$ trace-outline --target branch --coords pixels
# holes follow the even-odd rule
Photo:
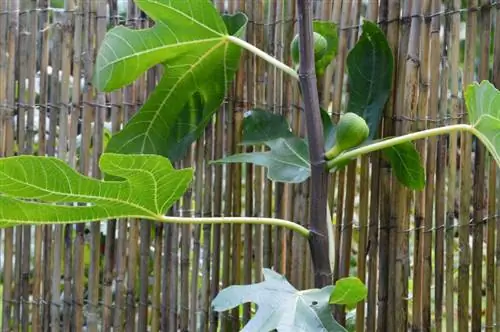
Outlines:
[[[300,58],[299,77],[303,98],[310,158],[311,164],[311,195],[309,204],[310,212],[310,226],[311,234],[309,242],[314,270],[315,287],[319,288],[332,284],[331,273],[328,254],[328,234],[326,214],[328,174],[325,166],[324,153],[324,139],[320,111],[314,60],[314,55],[312,15],[312,0],[297,0],[299,32]]]

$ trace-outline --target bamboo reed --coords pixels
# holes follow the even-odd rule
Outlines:
[[[454,262],[455,232],[455,214],[457,171],[457,135],[453,133],[449,135],[448,158],[448,169],[447,173],[448,179],[448,186],[446,200],[446,264],[445,276],[446,330],[449,332],[454,331],[454,326],[455,322],[454,315],[454,276],[455,266]],[[457,11],[460,5],[460,1],[456,0],[452,0],[448,2],[446,7],[447,11],[456,13],[447,17],[447,27],[449,27],[449,36],[445,41],[446,49],[449,50],[450,94],[451,94],[449,115],[450,117],[450,124],[456,124],[458,117],[460,105],[458,101],[458,85],[459,73],[458,69],[459,61],[459,39],[460,17]]]
[[[262,268],[274,268],[285,275],[298,290],[314,287],[311,256],[305,240],[290,232],[268,226],[181,226],[145,223],[137,220],[111,220],[100,228],[99,224],[8,228],[0,234],[2,261],[2,330],[52,331],[145,330],[233,331],[238,329],[253,316],[253,304],[220,315],[210,309],[211,300],[226,286],[262,281]],[[384,160],[376,152],[330,177],[328,199],[336,229],[334,279],[354,273],[369,286],[368,298],[356,307],[356,331],[430,329],[438,331],[494,329],[500,318],[498,252],[498,168],[471,136],[452,134],[416,142],[426,168],[427,187],[423,192],[408,191],[397,182]],[[137,30],[151,25],[131,0],[123,8],[120,0],[100,1],[65,0],[59,10],[56,1],[12,1],[0,4],[0,156],[32,154],[57,156],[84,174],[100,177],[97,165],[102,148],[105,121],[110,121],[113,134],[138,110],[163,73],[160,65],[126,88],[104,94],[89,86],[98,45],[109,27],[123,23]],[[361,17],[378,22],[386,34],[396,59],[392,97],[385,109],[381,137],[466,121],[462,90],[472,81],[491,78],[498,87],[500,5],[493,0],[357,1],[312,1],[314,17],[339,23],[339,52],[318,85],[322,106],[330,109],[334,123],[343,109],[349,89],[344,71],[347,53],[360,34]],[[280,70],[244,50],[242,64],[225,102],[184,161],[175,167],[195,166],[194,189],[168,213],[210,216],[250,215],[283,217],[301,224],[311,216],[308,204],[315,192],[309,181],[296,185],[273,183],[266,178],[266,169],[252,165],[208,165],[207,160],[218,159],[238,151],[267,151],[262,147],[240,148],[243,112],[255,107],[286,116],[295,132],[305,138],[305,120],[296,83]],[[250,18],[245,39],[290,66],[290,42],[296,32],[297,15],[294,1],[218,1],[214,2],[220,12],[244,10]],[[356,260],[356,273],[349,264]],[[82,72],[86,83],[79,84]],[[360,228],[351,228],[358,219]],[[343,313],[336,316],[344,323]]]
[[[485,215],[487,208],[487,197],[485,196],[486,182],[486,176],[485,172],[486,168],[485,151],[485,146],[476,140],[473,173],[473,192],[472,203],[473,207],[472,226],[473,245],[472,254],[472,310],[471,317],[472,319],[471,330],[480,330],[482,327],[482,313],[483,265],[483,243],[484,233],[483,226]],[[491,34],[491,14],[488,5],[491,1],[483,0],[476,5],[481,5],[481,10],[476,24],[480,35],[478,80],[484,80],[489,78],[490,32]]]
[[[253,243],[254,239],[253,234],[253,225],[244,225],[242,228],[242,256],[239,260],[238,265],[241,272],[241,283],[248,284],[252,283]],[[245,102],[241,103],[243,106],[243,110],[236,110],[242,113],[256,106],[256,93],[257,85],[256,81],[257,77],[256,56],[248,52],[245,57],[246,65],[245,69],[246,79],[246,90],[242,97]],[[245,174],[244,179],[242,174],[242,181],[244,184],[241,189],[242,192],[238,199],[236,195],[236,200],[240,201],[245,200],[241,207],[244,216],[252,216],[254,212],[254,166],[251,164],[245,164],[242,169]],[[257,42],[256,29],[260,21],[257,2],[253,1],[248,2],[246,1],[239,6],[245,6],[244,9],[249,16],[250,20],[247,30],[247,40],[262,49],[262,44]],[[251,308],[250,304],[243,304],[242,323],[244,325],[251,319]],[[242,150],[248,152],[254,151],[254,147],[248,146]],[[238,128],[238,133],[242,130]],[[243,126],[243,121],[240,125]]]
[[[207,225],[203,225],[203,250],[201,272],[203,276],[200,292],[200,300],[198,303],[198,311],[196,319],[196,329],[204,332],[208,331],[208,319],[210,312],[210,299],[211,286],[209,277],[211,273],[211,245],[213,233],[213,226]],[[213,159],[214,146],[213,142],[214,134],[214,127],[212,122],[207,128],[205,132],[205,143],[204,156],[205,160],[209,160]],[[203,205],[202,216],[213,216],[212,193],[209,189],[203,192]],[[206,161],[204,164],[204,172],[205,174],[203,188],[211,188],[213,185],[213,181],[211,168]]]
[[[392,183],[395,199],[392,223],[395,231],[396,251],[394,256],[395,274],[394,278],[395,290],[392,296],[391,306],[394,311],[394,323],[393,328],[396,330],[404,330],[408,328],[408,278],[410,270],[409,237],[410,220],[409,213],[412,196],[406,188],[399,184],[397,180],[393,177]],[[405,90],[406,86],[407,63],[410,35],[410,20],[401,20],[399,27],[399,41],[397,59],[394,84],[397,90],[394,96],[394,122],[396,134],[404,134],[410,131],[411,122],[407,119],[411,117],[411,107],[407,107],[405,99],[407,91]],[[402,5],[402,17],[410,17],[411,13],[411,1],[404,1]]]
[[[418,85],[420,74],[418,67],[420,63],[420,56],[421,20],[419,16],[422,12],[422,3],[416,2],[412,2],[412,19],[410,31],[410,36],[407,61],[406,66],[406,73],[407,79],[405,87],[405,91],[407,106],[409,110],[407,114],[420,120],[421,109],[421,105],[419,97],[420,90]],[[420,294],[422,277],[421,274],[422,265],[421,258],[421,237],[422,239],[421,227],[423,219],[423,192],[415,194],[415,204],[414,221],[415,225],[414,248],[413,298],[412,311],[412,321],[411,323],[413,328],[418,328],[421,323],[421,307],[422,299]],[[422,158],[425,149],[424,143],[417,143],[417,150]],[[421,129],[421,124],[417,123],[412,129]]]
[[[493,219],[489,220],[488,229],[488,244],[495,247],[495,253],[496,265],[489,267],[493,269],[491,278],[494,280],[487,279],[487,304],[494,302],[495,306],[495,321],[496,326],[500,326],[500,305],[496,305],[500,297],[500,237],[498,234],[500,224],[498,222],[500,218],[498,217],[500,208],[500,194],[498,193],[499,187],[498,167],[491,160],[490,164],[489,183],[488,215],[497,216]],[[500,87],[500,38],[497,37],[500,36],[500,3],[496,4],[496,15],[494,35],[495,39],[493,61],[493,75],[492,80],[496,87]],[[487,315],[486,321],[487,327],[489,323],[489,318]],[[493,263],[487,262],[488,265],[493,265]],[[493,245],[494,240],[496,235],[496,241]]]
[[[12,293],[13,271],[13,265],[14,229],[6,229],[4,236],[4,257],[3,292],[2,297],[3,301],[2,318],[3,316],[2,329],[8,329],[11,327]],[[18,1],[12,1],[7,8],[9,13],[8,20],[7,39],[7,48],[9,56],[7,60],[6,77],[8,82],[15,82],[15,73],[16,37],[16,32],[19,24],[18,17],[15,12],[19,7]],[[15,93],[14,84],[6,85],[6,106],[12,108],[7,110],[4,120],[4,150],[5,156],[12,156],[14,152],[14,143],[15,145],[14,134],[13,109],[15,102]]]
[[[357,276],[365,285],[367,281],[367,271],[368,267],[367,260],[368,248],[369,250],[368,240],[369,202],[369,186],[365,186],[365,189],[360,189],[359,209],[359,239],[358,246],[357,269]],[[356,331],[362,332],[365,330],[366,308],[366,300],[359,302],[356,308]],[[360,167],[360,185],[370,183],[370,172],[369,157],[365,156],[361,158]],[[367,19],[371,21],[377,21],[377,14],[378,4],[371,2],[368,5],[366,15]]]
[[[472,181],[471,176],[472,172],[470,158],[472,154],[472,138],[467,134],[462,134],[460,138],[460,155],[461,179],[460,183],[459,242],[460,251],[459,258],[458,295],[458,330],[469,329],[469,307],[469,291],[471,254],[470,253],[470,231],[469,227],[470,221],[470,203],[472,187]],[[467,16],[466,39],[464,65],[464,73],[463,82],[465,86],[473,81],[474,64],[476,50],[477,22],[477,12],[469,12]],[[478,2],[474,0],[468,0],[468,6],[477,6]],[[467,117],[465,114],[462,120],[467,121]]]
[[[62,128],[66,123],[61,109],[61,90],[57,73],[61,70],[62,32],[60,26],[56,24],[52,32],[52,47],[50,57],[53,74],[49,80],[49,102],[50,122],[48,144],[48,155],[58,157],[64,160],[66,156],[64,149],[60,149],[57,143],[61,141],[64,142],[67,138],[64,128],[62,137],[58,137],[57,126],[60,122]],[[50,321],[51,328],[56,332],[61,330],[60,322],[62,305],[61,296],[61,287],[60,289],[62,267],[61,269],[62,257],[62,225],[53,225],[48,229],[51,229],[53,242],[51,245],[52,267],[50,271],[52,275],[51,278],[51,296]],[[62,150],[60,155],[59,150]]]
[[[443,317],[445,269],[445,245],[446,197],[445,193],[446,189],[446,172],[436,172],[436,179],[435,210],[434,216],[435,220],[435,237],[434,248],[435,256],[434,273],[435,277],[434,298],[434,315],[436,330],[443,331]],[[446,48],[449,30],[445,30],[443,47],[441,51],[441,77],[439,83],[440,88],[438,126],[445,126],[448,109],[448,96],[449,86],[448,82],[450,78],[448,58],[448,51]],[[447,149],[447,142],[445,136],[439,136],[437,141],[436,160],[436,170],[446,169]]]

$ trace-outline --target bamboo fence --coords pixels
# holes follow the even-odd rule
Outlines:
[[[299,290],[312,287],[312,269],[307,242],[289,231],[263,226],[182,226],[137,220],[112,220],[101,223],[9,228],[0,231],[0,323],[4,331],[238,331],[250,318],[256,307],[249,305],[219,315],[211,310],[210,303],[219,290],[230,285],[260,282],[263,266],[283,273]],[[494,162],[470,135],[450,135],[416,142],[426,168],[427,188],[413,193],[397,183],[388,164],[377,154],[362,158],[331,177],[329,187],[335,238],[334,280],[347,275],[358,276],[369,288],[368,298],[347,315],[337,310],[336,317],[354,331],[500,331],[500,249],[500,182]],[[141,107],[163,71],[154,67],[133,84],[110,94],[99,93],[89,84],[97,49],[109,27],[120,24],[139,29],[154,24],[128,0],[0,0],[0,157],[24,154],[57,156],[84,174],[100,178],[97,162],[104,142]],[[389,0],[369,1],[313,0],[316,18],[335,22],[339,28],[339,51],[320,87],[321,101],[336,121],[350,94],[344,61],[359,36],[362,18],[378,22],[387,36],[395,58],[394,89],[383,114],[382,134],[386,136],[466,121],[462,89],[471,82],[489,79],[500,89],[500,2],[491,0]],[[248,165],[210,166],[207,161],[238,152],[244,111],[257,107],[285,115],[297,132],[304,136],[303,115],[297,87],[287,76],[255,56],[245,53],[229,95],[204,133],[178,167],[192,166],[196,169],[192,188],[168,213],[186,216],[278,216],[304,224],[311,188],[306,184],[292,185],[269,182],[264,169]],[[233,0],[214,2],[221,12],[244,11],[250,19],[246,39],[279,59],[289,62],[289,44],[296,31],[296,11],[291,0]],[[247,151],[262,149],[250,146]]]

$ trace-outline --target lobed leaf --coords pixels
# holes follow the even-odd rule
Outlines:
[[[248,302],[255,303],[258,307],[256,314],[241,331],[245,332],[256,331],[271,331],[275,329],[279,332],[323,331],[327,332],[347,331],[336,322],[331,313],[329,298],[334,286],[327,286],[321,289],[315,289],[299,291],[288,282],[285,277],[269,269],[263,269],[264,281],[256,284],[229,287],[220,291],[212,302],[213,309],[218,312],[225,311]]]
[[[261,166],[268,168],[268,179],[275,181],[289,183],[299,183],[308,179],[310,175],[310,164],[307,140],[296,137],[292,132],[287,120],[284,116],[265,111],[261,109],[255,109],[245,113],[245,117],[243,121],[242,140],[242,144],[247,145],[259,145],[264,144],[271,149],[265,152],[256,152],[235,154],[212,162],[213,163],[251,163]],[[325,109],[320,109],[323,126],[325,141],[325,149],[331,148],[335,143],[335,127]]]
[[[271,149],[265,152],[255,152],[235,154],[211,162],[220,164],[229,163],[251,163],[261,166],[268,168],[268,178],[274,181],[290,183],[299,183],[305,181],[310,175],[309,151],[306,140],[295,136],[292,132],[286,118],[281,115],[274,114],[260,109],[255,109],[245,113],[245,117],[243,121],[242,140],[242,144],[247,145],[265,145]]]
[[[0,159],[0,226],[13,226],[19,224],[69,223],[92,221],[111,218],[130,217],[157,220],[183,195],[192,179],[193,171],[189,169],[175,170],[168,159],[154,155],[132,155],[102,154],[99,164],[101,171],[121,179],[120,181],[104,181],[84,176],[74,170],[61,160],[53,157],[19,156]],[[78,203],[84,206],[57,205],[54,203]]]
[[[294,136],[295,137],[279,138],[264,142],[270,149],[270,151],[262,152],[257,152],[234,154],[218,160],[212,161],[212,163],[252,163],[256,165],[263,166],[268,169],[268,178],[273,181],[292,183],[299,183],[305,181],[310,175],[310,168],[308,147],[305,140]]]
[[[107,33],[99,50],[95,66],[94,85],[102,91],[111,91],[133,82],[148,69],[160,63],[164,68],[164,74],[154,91],[140,110],[127,124],[123,130],[112,137],[107,147],[106,152],[132,154],[158,154],[169,157],[173,162],[181,159],[192,142],[199,137],[214,113],[221,104],[227,92],[227,86],[233,78],[240,62],[241,48],[229,42],[228,35],[241,37],[244,33],[248,17],[241,13],[231,16],[222,17],[212,3],[207,0],[135,0],[136,5],[155,21],[155,26],[141,30],[134,30],[121,26],[114,28]]]

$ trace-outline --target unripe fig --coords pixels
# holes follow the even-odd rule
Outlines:
[[[314,55],[316,60],[322,57],[326,51],[328,44],[327,39],[317,32],[313,32],[314,42]],[[292,41],[291,46],[291,52],[292,60],[295,66],[299,65],[300,60],[299,35],[297,34]]]
[[[368,138],[369,132],[369,128],[365,120],[357,114],[349,112],[341,116],[336,128],[336,143],[333,148],[328,151],[325,155],[327,159],[332,159],[338,156],[342,152],[348,149],[354,148],[364,142]]]

